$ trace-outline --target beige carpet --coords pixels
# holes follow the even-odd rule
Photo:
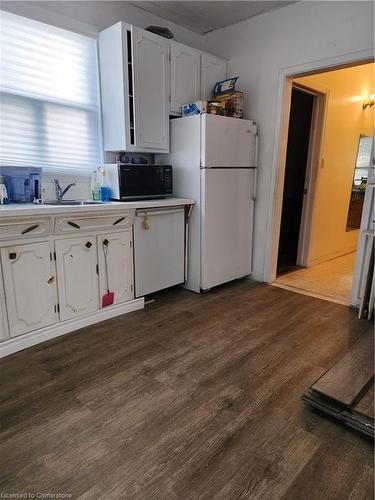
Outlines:
[[[310,295],[342,304],[349,305],[351,292],[352,282],[356,252],[346,255],[309,268],[300,269],[277,277],[273,285]]]

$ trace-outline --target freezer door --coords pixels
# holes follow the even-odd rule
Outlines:
[[[215,286],[250,274],[251,270],[253,223],[253,211],[254,203],[253,196],[254,170],[250,169],[201,169],[202,209],[201,240],[201,288],[204,290]]]
[[[201,167],[209,168],[218,167],[256,167],[257,129],[255,122],[248,120],[237,119],[207,114],[202,115],[201,140]]]

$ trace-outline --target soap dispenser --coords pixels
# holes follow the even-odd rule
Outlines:
[[[0,204],[2,205],[4,204],[4,200],[8,200],[8,196],[7,189],[5,184],[5,180],[4,176],[0,176]]]

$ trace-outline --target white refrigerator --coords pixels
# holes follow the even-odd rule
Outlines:
[[[256,191],[257,141],[257,125],[254,121],[205,114],[171,120],[171,142],[169,155],[158,155],[156,162],[169,162],[173,168],[173,195],[193,198],[196,202],[189,220],[187,258],[187,278],[185,286],[192,291],[199,292],[238,278],[251,274],[254,202]]]

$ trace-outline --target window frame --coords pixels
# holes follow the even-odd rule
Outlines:
[[[85,178],[91,176],[92,171],[96,169],[98,165],[104,162],[105,155],[103,145],[102,110],[100,80],[99,51],[97,36],[82,34],[70,29],[66,29],[55,25],[16,14],[0,9],[0,18],[2,14],[9,15],[26,20],[26,22],[35,23],[40,26],[42,25],[46,27],[46,31],[55,30],[60,36],[65,32],[75,36],[90,39],[94,45],[95,79],[95,83],[96,101],[95,106],[86,106],[82,103],[51,97],[33,97],[16,90],[13,92],[10,90],[0,90],[0,97],[7,96],[23,99],[33,107],[37,116],[35,123],[45,121],[49,105],[55,105],[72,110],[75,109],[85,112],[88,114],[93,113],[93,119],[89,121],[90,126],[89,137],[97,142],[98,164],[93,164],[91,168],[86,169],[80,168],[76,171],[68,167],[64,169],[48,165],[48,151],[47,128],[43,133],[43,127],[37,127],[38,135],[37,145],[39,157],[38,160],[42,164],[43,173],[48,176],[58,175],[63,176],[71,176]],[[0,166],[9,166],[9,163],[4,162],[0,157]],[[37,165],[20,164],[19,167],[28,167]],[[94,129],[98,130],[96,134]],[[16,166],[16,162],[12,164]]]

